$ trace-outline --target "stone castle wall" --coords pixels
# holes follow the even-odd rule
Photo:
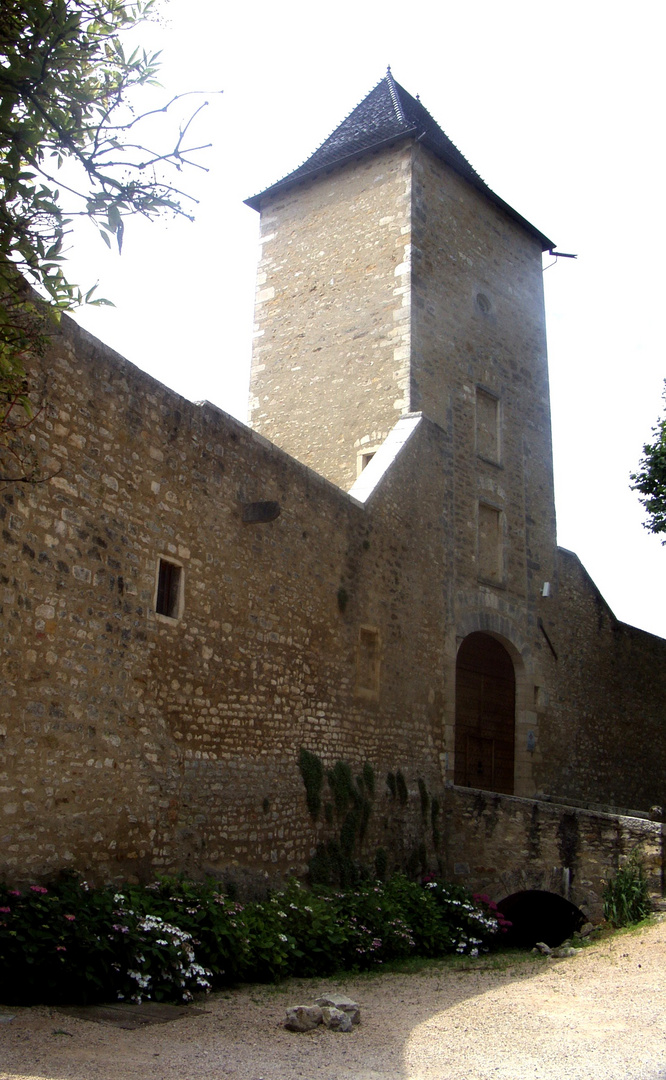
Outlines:
[[[445,510],[451,463],[450,438],[425,418],[363,505],[213,407],[188,404],[67,321],[51,355],[49,404],[32,429],[52,479],[41,485],[6,485],[0,494],[3,694],[0,710],[1,872],[12,880],[40,877],[70,865],[100,880],[149,876],[160,870],[277,877],[292,869],[302,873],[317,841],[336,836],[340,822],[311,821],[297,764],[302,745],[331,765],[345,759],[356,775],[368,761],[376,774],[376,792],[362,856],[370,863],[378,846],[404,865],[424,844],[430,866],[466,861],[455,852],[476,849],[465,815],[468,796],[448,790],[445,813],[434,830],[420,802],[419,781],[444,806],[443,784],[453,751],[451,659],[455,660],[454,592],[449,588],[454,554]],[[512,603],[478,605],[456,624],[460,634],[478,627],[514,643],[519,693],[517,739],[517,789],[647,809],[661,800],[665,738],[663,719],[665,642],[616,623],[574,556],[564,552],[544,625],[557,659],[541,633],[541,650],[519,638]],[[179,620],[155,614],[156,563],[161,556],[183,566],[185,599]],[[375,690],[360,678],[361,633],[377,635],[379,676]],[[243,507],[266,499],[280,504],[280,516],[262,525],[243,522]],[[399,804],[386,788],[386,773],[400,769],[407,780],[408,802]],[[528,728],[537,732],[536,747],[527,746]],[[478,848],[475,866],[489,862]]]
[[[357,770],[368,759],[381,777],[400,767],[414,790],[417,775],[437,790],[441,755],[441,638],[435,630],[444,617],[431,583],[444,575],[440,527],[431,510],[442,498],[438,471],[421,474],[419,455],[442,454],[438,429],[425,423],[366,508],[215,408],[186,403],[67,321],[51,355],[48,408],[32,427],[51,478],[46,484],[5,486],[1,493],[2,677],[7,689],[1,700],[2,871],[8,875],[43,874],[69,864],[103,877],[168,869],[220,870],[235,865],[278,872],[305,867],[313,842],[297,760],[301,745],[319,754],[329,766],[343,758]],[[179,621],[155,614],[156,573],[160,556],[184,567],[184,611]],[[378,688],[359,686],[359,635],[363,626],[377,644]],[[245,524],[242,507],[259,499],[279,502],[281,515],[267,524]],[[412,526],[422,512],[434,520],[422,565],[411,557]]]
[[[541,740],[539,763],[535,765],[535,789],[600,804],[629,807],[647,811],[654,805],[666,806],[666,641],[617,620],[575,554],[559,548],[553,598],[542,605],[543,627],[553,651],[548,662],[550,688],[548,706],[551,717]]]
[[[513,803],[502,801],[492,852],[465,793],[448,789],[446,820],[436,827],[423,808],[423,791],[443,805],[445,784],[455,777],[456,655],[465,636],[478,631],[498,638],[512,659],[516,680],[514,794],[544,794],[645,810],[666,803],[666,643],[616,621],[575,557],[555,548],[549,413],[539,249],[531,235],[417,144],[400,143],[270,199],[263,213],[264,254],[258,283],[252,431],[212,406],[187,403],[66,320],[47,358],[48,404],[29,429],[49,480],[0,489],[0,669],[5,689],[0,704],[0,872],[16,881],[75,866],[96,879],[149,876],[160,870],[275,877],[305,868],[317,842],[333,839],[341,821],[311,820],[297,761],[303,746],[329,766],[346,760],[355,776],[370,762],[378,783],[362,854],[369,863],[378,846],[403,865],[417,851],[433,865],[454,866],[468,847],[480,872],[524,849]],[[172,614],[156,612],[160,562],[170,564],[183,585]],[[398,803],[385,778],[400,769],[407,795]],[[359,454],[378,452],[351,495]],[[552,861],[555,841],[549,825],[539,858]],[[409,435],[391,457],[395,421]],[[586,844],[606,845],[585,823]]]

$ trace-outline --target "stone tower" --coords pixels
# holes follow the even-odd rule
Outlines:
[[[508,582],[517,547],[523,549],[519,577],[549,563],[555,542],[550,420],[541,254],[554,245],[487,186],[420,103],[395,82],[390,71],[303,165],[247,203],[261,212],[261,245],[256,302],[256,331],[251,380],[250,423],[257,431],[347,491],[402,414],[421,412],[452,435],[455,506],[478,525],[480,576],[492,582]],[[499,534],[513,541],[500,551]]]
[[[445,484],[439,522],[446,551],[440,573],[432,573],[431,588],[444,599],[448,622],[440,628],[447,642],[448,745],[454,744],[457,782],[508,791],[532,791],[532,750],[544,700],[542,662],[550,661],[541,613],[553,581],[556,543],[541,252],[555,246],[486,185],[418,100],[396,83],[390,71],[303,165],[247,203],[261,212],[261,252],[256,297],[256,331],[251,383],[250,422],[256,430],[342,488],[359,494],[360,475],[401,417],[417,413],[436,425],[447,447],[445,462],[423,462],[423,468],[444,470]],[[485,698],[492,682],[498,711],[506,695],[506,736],[497,737]],[[502,754],[513,768],[515,699],[515,777],[498,778]]]

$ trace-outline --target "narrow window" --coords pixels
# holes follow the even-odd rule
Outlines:
[[[364,696],[377,696],[379,690],[380,648],[379,633],[377,629],[368,627],[360,627],[357,651],[357,692]]]
[[[479,503],[478,510],[478,577],[484,580],[497,583],[501,582],[503,570],[502,518],[501,511],[484,503]]]
[[[361,474],[370,463],[379,448],[379,444],[371,446],[365,445],[363,449],[357,452],[357,476],[360,476]]]
[[[160,557],[158,565],[158,573],[155,609],[157,614],[174,619],[180,618],[181,610],[182,578],[183,572],[181,566]]]
[[[485,459],[498,464],[500,460],[500,420],[499,399],[479,387],[476,388],[476,442],[477,454]]]

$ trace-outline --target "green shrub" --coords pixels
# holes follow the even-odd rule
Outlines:
[[[209,972],[196,961],[191,935],[157,916],[132,908],[124,895],[109,889],[92,889],[73,876],[64,876],[47,886],[33,885],[23,890],[0,889],[0,999],[13,1004],[76,1002],[84,1003],[112,998],[139,1001],[144,998],[191,1000],[193,992],[209,989]]]
[[[72,877],[22,890],[0,889],[0,1000],[9,1004],[84,1002],[107,1000],[191,1000],[193,994],[238,981],[274,981],[289,975],[315,978],[343,968],[365,970],[387,961],[415,954],[433,958],[451,952],[474,954],[489,947],[498,932],[498,920],[486,904],[476,904],[465,890],[430,881],[425,887],[399,875],[385,882],[359,880],[358,871],[331,840],[320,852],[322,861],[340,860],[334,875],[337,881],[346,865],[356,876],[347,889],[319,886],[308,890],[295,881],[263,901],[244,905],[223,894],[217,881],[195,882],[180,878],[163,878],[149,886],[126,885],[120,890],[92,888]]]
[[[209,879],[203,882],[196,882],[180,877],[164,877],[147,886],[124,886],[124,891],[129,905],[134,911],[144,915],[156,916],[188,933],[192,939],[197,959],[209,970],[213,985],[226,985],[239,980],[246,964],[249,941],[244,905],[221,892],[219,882]]]
[[[146,999],[191,1001],[195,992],[206,992],[211,989],[210,971],[196,961],[192,935],[154,914],[140,914],[129,908],[125,895],[117,892],[114,896],[114,915],[119,921],[112,925],[109,937],[114,946],[114,959],[109,986],[118,1000],[129,1000],[137,1004]]]
[[[603,891],[603,904],[604,916],[611,926],[618,928],[636,923],[647,916],[651,910],[648,881],[643,863],[638,855],[634,853],[612,879],[606,882]]]
[[[296,881],[291,881],[285,890],[271,897],[256,913],[259,920],[266,920],[266,909],[269,908],[267,921],[273,924],[276,917],[281,922],[276,926],[281,946],[285,947],[288,960],[288,973],[300,977],[315,977],[332,973],[342,967],[342,958],[346,951],[349,932],[346,920],[340,917],[340,906],[335,900],[333,894],[307,890]],[[257,979],[258,971],[253,954],[243,976],[250,981]]]
[[[265,901],[247,905],[243,912],[244,923],[247,931],[247,949],[243,958],[243,964],[239,974],[244,981],[255,982],[274,982],[289,975],[292,970],[292,955],[294,950],[295,940],[288,924],[288,917],[282,895],[278,894]]]
[[[0,888],[0,1000],[14,1004],[29,1004],[38,999],[47,1003],[75,999],[83,1002],[101,1000],[113,978],[112,965],[115,959],[109,933],[113,920],[113,902],[111,893],[88,889],[85,883],[66,876],[48,886],[33,885],[23,890]]]

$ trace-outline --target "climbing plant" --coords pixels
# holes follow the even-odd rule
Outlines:
[[[314,819],[318,817],[321,806],[321,795],[324,777],[324,766],[319,757],[302,746],[299,755],[299,767],[306,791],[306,799],[309,812]]]
[[[409,802],[409,792],[404,774],[400,769],[387,773],[388,814],[383,820],[383,828],[392,842],[389,847],[379,846],[372,855],[365,843],[376,797],[375,770],[367,760],[355,777],[348,761],[339,760],[328,770],[316,754],[302,747],[299,756],[299,766],[305,789],[307,806],[313,820],[318,820],[323,802],[323,826],[328,835],[321,836],[309,864],[309,877],[312,884],[348,887],[369,879],[385,880],[390,873],[400,870],[417,880],[433,868],[428,854],[429,830],[437,868],[441,868],[437,853],[440,843],[438,824],[440,805],[438,799],[431,795],[423,778],[417,780],[421,811],[420,837],[413,838],[409,821],[402,812]],[[324,798],[325,783],[331,798]]]

